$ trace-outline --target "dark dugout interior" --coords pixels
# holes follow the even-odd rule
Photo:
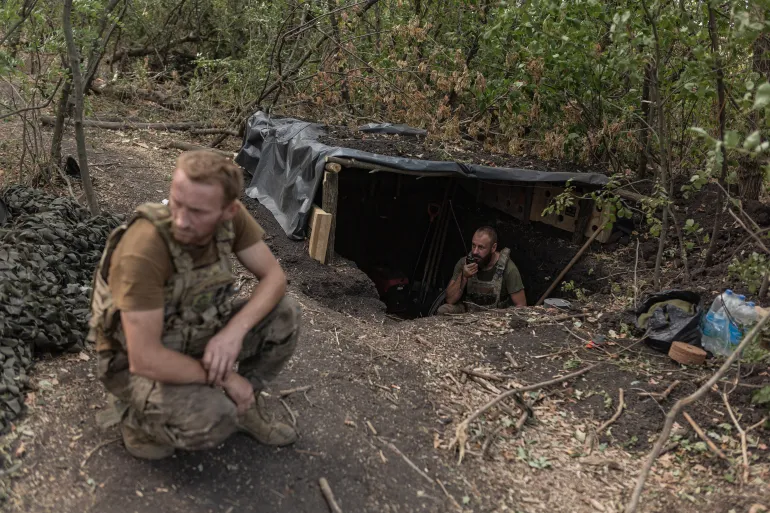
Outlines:
[[[486,183],[471,179],[409,175],[347,168],[339,174],[335,252],[345,258],[351,260],[373,280],[389,312],[405,317],[428,316],[432,304],[449,283],[456,263],[468,253],[473,233],[479,226],[488,225],[495,227],[499,235],[498,249],[510,247],[512,259],[520,271],[525,288],[528,304],[533,305],[574,254],[573,234],[539,222],[529,222],[523,214],[516,217],[479,201],[480,188],[505,191],[505,187],[545,187],[549,185]],[[513,212],[523,213],[525,206],[513,204]],[[316,202],[320,204],[320,192]]]

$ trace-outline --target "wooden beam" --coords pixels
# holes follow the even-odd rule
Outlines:
[[[337,209],[339,181],[339,173],[332,171],[325,171],[322,188],[323,194],[322,206],[323,210],[331,216],[325,262],[330,264],[334,262],[335,246],[335,238],[337,215]],[[325,166],[333,166],[334,164],[329,163]],[[339,168],[339,164],[335,164]]]
[[[370,173],[383,172],[389,172],[393,173],[424,177],[445,177],[458,176],[458,174],[453,172],[428,172],[430,173],[416,171],[404,170],[361,161],[360,160],[328,156],[325,159],[327,163],[334,163],[339,164],[343,167],[349,167],[370,170]]]
[[[309,255],[323,264],[327,263],[326,262],[327,249],[332,219],[332,215],[319,208],[314,206],[311,215],[310,223],[311,233],[309,244]]]

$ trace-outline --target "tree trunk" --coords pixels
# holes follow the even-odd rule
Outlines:
[[[708,10],[708,27],[711,40],[712,53],[714,57],[714,69],[716,77],[716,81],[718,98],[719,139],[724,142],[724,136],[726,121],[726,114],[725,89],[723,79],[723,72],[721,60],[718,54],[718,35],[715,12],[713,8],[709,5]],[[715,221],[712,231],[710,243],[704,261],[704,267],[708,267],[712,265],[722,222],[721,216],[724,198],[721,187],[718,192],[718,198],[715,208]],[[721,149],[722,164],[718,178],[720,185],[725,188],[725,178],[727,174],[727,156],[725,147],[722,144]]]
[[[61,151],[61,145],[65,119],[68,108],[72,84],[70,76],[65,81],[57,107],[51,146],[50,157],[50,165],[61,169],[62,158]]]
[[[74,103],[75,117],[74,122],[81,179],[90,213],[94,216],[99,214],[99,207],[92,186],[88,165],[87,154],[83,124],[83,106],[84,86],[78,51],[74,41],[71,23],[71,16],[72,0],[64,0],[63,15],[63,29],[67,45],[69,61],[73,80]]]
[[[739,195],[745,200],[758,200],[762,189],[764,175],[762,166],[767,160],[756,157],[747,156],[742,158],[738,171]],[[766,80],[770,80],[770,34],[762,32],[753,43],[753,53],[752,66],[753,70]],[[755,110],[748,117],[749,133],[760,129],[762,120],[759,112]],[[760,11],[756,13],[760,19],[766,19],[766,13]],[[761,139],[766,141],[766,136]]]
[[[650,87],[650,77],[652,69],[648,62],[645,67],[644,80],[643,84],[641,106],[642,118],[640,121],[640,144],[641,148],[637,163],[637,178],[641,179],[648,177],[647,165],[648,167],[649,143],[649,136],[651,128]]]

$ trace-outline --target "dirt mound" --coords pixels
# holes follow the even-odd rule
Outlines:
[[[120,223],[119,218],[111,215],[92,216],[70,198],[58,198],[35,189],[15,186],[5,190],[2,196],[10,217],[8,226],[3,229],[0,243],[0,302],[3,306],[0,312],[0,360],[4,369],[0,382],[0,433],[4,431],[22,411],[21,389],[29,382],[26,372],[30,365],[33,352],[50,351],[81,348],[87,332],[88,303],[93,271],[98,262],[108,233]]]
[[[524,157],[490,152],[476,141],[463,140],[450,143],[435,142],[423,137],[365,133],[350,130],[346,127],[335,126],[327,128],[327,135],[318,138],[324,144],[360,150],[378,154],[437,161],[449,161],[499,167],[534,169],[545,171],[584,172],[606,172],[605,170],[578,166],[572,163],[561,161],[546,161],[532,157]]]
[[[307,244],[291,240],[286,235],[269,210],[262,206],[254,199],[244,196],[242,200],[246,207],[268,234],[267,243],[276,257],[289,272],[293,284],[307,296],[318,300],[323,304],[335,310],[356,313],[384,312],[385,306],[380,300],[374,284],[364,272],[359,269],[354,262],[338,257],[332,265],[324,265],[309,257]]]

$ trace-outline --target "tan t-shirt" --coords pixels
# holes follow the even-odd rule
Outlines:
[[[111,260],[108,278],[108,284],[115,304],[121,311],[142,311],[158,309],[164,307],[164,286],[173,273],[173,263],[165,242],[153,224],[148,219],[138,219],[127,230],[116,247]],[[233,252],[237,253],[261,241],[265,232],[241,202],[239,208],[233,220],[234,236]],[[214,263],[218,258],[216,243],[212,240],[208,246],[188,248],[195,266],[208,265]]]

